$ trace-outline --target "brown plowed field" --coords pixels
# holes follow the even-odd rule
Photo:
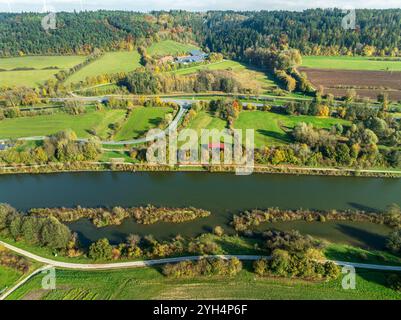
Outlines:
[[[309,79],[315,87],[323,86],[324,90],[324,93],[331,93],[337,96],[344,96],[348,89],[354,88],[360,96],[376,99],[378,94],[382,92],[387,92],[392,100],[401,100],[401,72],[375,71],[338,70],[334,69],[324,69],[300,68],[299,70],[306,73]]]

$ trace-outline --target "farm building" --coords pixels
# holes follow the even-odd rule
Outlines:
[[[207,56],[207,54],[199,50],[192,50],[189,56],[186,56],[177,58],[176,62],[179,63],[187,64],[190,63],[203,62]]]

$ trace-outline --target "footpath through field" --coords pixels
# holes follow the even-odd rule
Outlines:
[[[0,298],[0,300],[4,300],[12,293],[34,276],[42,272],[43,271],[54,267],[66,269],[85,270],[105,270],[129,268],[147,267],[156,265],[160,265],[170,263],[175,263],[183,261],[196,261],[207,257],[227,259],[236,258],[243,261],[254,261],[263,258],[269,259],[269,256],[251,255],[222,255],[200,256],[190,256],[138,261],[114,263],[93,264],[68,263],[45,258],[14,246],[0,240],[0,245],[16,253],[46,265],[33,272],[4,293]],[[340,261],[331,261],[340,266],[350,266],[356,268],[376,270],[401,272],[401,266],[391,266],[348,262]]]
[[[68,269],[87,270],[94,270],[117,269],[125,268],[144,267],[169,263],[174,263],[188,260],[195,261],[207,257],[212,257],[225,259],[236,258],[241,260],[254,261],[263,258],[269,258],[269,256],[253,255],[222,255],[200,256],[192,256],[168,258],[150,260],[146,260],[114,263],[92,264],[71,263],[58,261],[42,257],[2,241],[0,241],[0,245],[16,253],[41,263],[55,267]],[[339,261],[331,261],[338,265],[343,266],[352,266],[356,268],[389,271],[401,271],[401,266],[393,266],[369,264]]]

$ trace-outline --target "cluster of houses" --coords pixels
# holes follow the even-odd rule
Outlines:
[[[159,59],[159,63],[162,64],[171,63],[186,64],[202,62],[206,59],[208,55],[200,50],[193,50],[188,53],[190,54],[186,56],[182,56],[174,58],[173,56],[166,56]]]

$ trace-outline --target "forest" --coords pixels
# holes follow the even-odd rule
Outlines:
[[[293,48],[298,49],[305,55],[340,55],[359,54],[363,55],[394,56],[399,54],[401,42],[400,9],[372,10],[356,10],[356,25],[354,30],[344,30],[340,24],[346,13],[339,9],[311,9],[300,12],[278,11],[244,12],[224,11],[212,11],[203,13],[180,11],[142,13],[111,11],[57,13],[57,29],[46,32],[41,28],[41,20],[44,14],[34,13],[15,14],[11,13],[0,13],[0,56],[10,56],[40,54],[89,54],[96,48],[107,51],[121,49],[131,49],[140,45],[145,45],[164,37],[188,41],[195,40],[210,52],[221,52],[229,57],[241,60],[247,48],[270,47],[281,49]]]

